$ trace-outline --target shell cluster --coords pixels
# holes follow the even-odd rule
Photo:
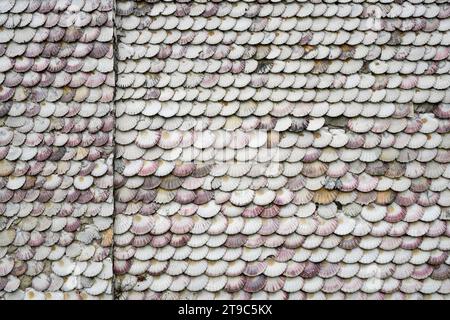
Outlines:
[[[449,238],[450,172],[450,106],[449,75],[450,7],[446,1],[176,1],[121,1],[117,2],[116,21],[118,38],[116,98],[116,125],[114,267],[116,297],[127,299],[391,299],[450,298]]]
[[[3,0],[0,6],[0,299],[450,299],[450,6],[447,0],[311,0],[173,0]]]
[[[113,189],[113,132],[114,128],[113,99],[115,76],[113,68],[113,2],[108,0],[2,0],[0,4],[0,299],[86,299],[91,298],[112,299]]]

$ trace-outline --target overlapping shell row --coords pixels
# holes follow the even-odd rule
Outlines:
[[[117,43],[115,199],[114,256],[115,292],[118,299],[448,299],[450,292],[449,238],[450,174],[450,106],[449,73],[450,7],[447,1],[237,1],[119,1],[116,10]]]
[[[115,79],[113,64],[113,0],[2,0],[0,4],[0,299],[65,299],[112,298],[113,184],[113,133],[114,127],[113,98]]]

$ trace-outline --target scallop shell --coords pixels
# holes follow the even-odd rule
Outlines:
[[[174,131],[162,131],[157,145],[164,149],[171,149],[175,147],[180,143],[182,139],[182,135],[180,132]]]
[[[230,200],[234,205],[239,206],[243,206],[247,205],[251,203],[254,197],[255,192],[251,190],[244,190],[240,191],[234,191],[232,192]]]
[[[60,260],[52,262],[52,270],[56,275],[61,276],[67,276],[69,275],[74,271],[75,267],[75,263],[70,259],[66,257],[65,257]]]
[[[0,274],[2,277],[7,275],[10,274],[14,267],[15,263],[14,264],[14,259],[11,257],[3,257],[0,261]]]
[[[78,189],[79,190],[86,190],[93,184],[94,180],[95,179],[91,176],[77,176],[74,180],[74,187]]]
[[[137,135],[135,142],[140,148],[144,148],[145,149],[150,148],[156,145],[161,137],[161,133],[149,130],[141,130]]]
[[[153,228],[154,226],[154,222],[151,216],[144,216],[139,214],[134,216],[133,217],[131,226],[129,230],[135,234],[138,235],[143,235],[150,232]]]

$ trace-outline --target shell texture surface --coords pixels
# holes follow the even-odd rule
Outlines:
[[[115,198],[115,289],[118,297],[128,299],[449,299],[449,267],[449,124],[450,81],[449,71],[450,13],[447,1],[244,1],[140,1],[118,0],[116,13],[117,47]]]
[[[113,97],[115,78],[113,67],[113,0],[51,1],[15,0],[0,3],[0,299],[28,300],[93,299],[112,299],[113,193],[113,133],[114,128]]]
[[[381,299],[385,300],[450,299],[450,8],[447,0],[328,0],[324,1],[290,0],[89,0],[63,1],[9,0],[0,5],[0,299],[295,299]]]

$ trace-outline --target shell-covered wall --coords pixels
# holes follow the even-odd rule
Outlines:
[[[55,1],[9,0],[0,9],[0,81],[0,149],[0,298],[215,299],[450,299],[450,165],[450,4],[443,0],[308,0],[179,0],[175,1],[95,0]]]
[[[444,221],[450,204],[449,129],[450,78],[449,74],[450,8],[446,1],[372,1],[204,1],[154,2],[118,1],[116,23],[118,27],[117,122],[115,269],[118,292],[125,298],[169,299],[247,299],[446,298],[450,291],[448,250],[450,246],[448,222]]]
[[[91,297],[112,298],[112,293],[113,185],[113,134],[114,126],[113,103],[115,80],[113,60],[113,0],[1,0],[0,9],[0,299],[83,299]]]

